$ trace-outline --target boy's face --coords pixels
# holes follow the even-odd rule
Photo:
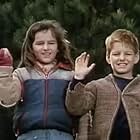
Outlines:
[[[51,30],[42,30],[44,31],[40,31],[35,34],[35,39],[33,43],[33,48],[34,54],[36,58],[36,60],[42,64],[50,64],[54,62],[58,51],[58,46],[56,38],[52,35]]]
[[[132,78],[133,76],[133,70],[134,64],[136,64],[139,60],[139,54],[135,54],[133,50],[129,47],[128,46],[127,44],[119,42],[115,42],[114,44],[113,42],[113,46],[111,51],[109,55],[105,57],[107,61],[109,65],[110,64],[113,71],[113,74],[120,77],[127,78]]]

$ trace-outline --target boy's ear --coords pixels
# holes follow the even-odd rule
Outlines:
[[[135,56],[134,64],[137,64],[138,63],[140,58],[139,54],[138,52]]]
[[[108,53],[106,53],[106,60],[109,65],[110,63],[110,58]]]

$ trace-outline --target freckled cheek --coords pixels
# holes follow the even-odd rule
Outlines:
[[[57,52],[55,52],[57,51],[53,52],[52,56],[55,57],[57,56]]]
[[[53,54],[57,54],[59,51],[58,49],[53,49],[52,52]]]
[[[110,57],[110,62],[112,63],[116,63],[119,59],[115,57]]]
[[[34,54],[36,58],[38,58],[42,57],[42,53],[41,55],[40,51],[36,50],[34,50]]]

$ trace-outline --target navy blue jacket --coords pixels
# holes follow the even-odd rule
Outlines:
[[[20,134],[27,132],[31,130],[40,129],[55,129],[70,133],[72,132],[72,119],[70,115],[68,113],[65,108],[65,95],[68,84],[71,79],[72,79],[73,75],[72,71],[70,71],[62,69],[58,69],[52,73],[46,76],[42,73],[34,69],[19,68],[15,70],[15,72],[21,81],[23,91],[22,92],[22,98],[17,105],[14,117],[14,128],[17,133]]]

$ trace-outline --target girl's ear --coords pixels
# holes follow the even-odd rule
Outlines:
[[[137,64],[139,61],[139,54],[138,52],[135,56],[134,64]]]
[[[106,53],[106,60],[109,65],[110,63],[110,57],[108,53]]]

